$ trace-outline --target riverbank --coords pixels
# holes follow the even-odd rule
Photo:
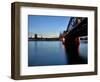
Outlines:
[[[59,41],[59,38],[28,38],[28,41]]]

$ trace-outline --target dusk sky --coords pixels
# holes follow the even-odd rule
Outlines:
[[[59,37],[59,34],[65,30],[67,29],[67,27],[70,17],[64,16],[41,16],[29,15],[28,18],[28,32],[29,36],[36,34],[39,34],[40,36],[49,37]]]

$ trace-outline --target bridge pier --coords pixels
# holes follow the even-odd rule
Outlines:
[[[77,38],[76,38],[69,40],[65,40],[64,47],[65,47],[65,51],[67,55],[69,65],[70,64],[79,64],[83,63],[83,61],[80,56],[79,50],[80,40],[78,36]]]
[[[68,49],[74,49],[78,50],[79,49],[80,41],[79,37],[75,37],[77,38],[65,39],[64,46]]]
[[[79,37],[76,38],[68,40],[65,40],[64,47],[65,47],[65,51],[68,62],[66,63],[71,64],[86,64],[88,62],[84,62],[86,61],[80,56],[79,48],[80,44],[80,40]]]

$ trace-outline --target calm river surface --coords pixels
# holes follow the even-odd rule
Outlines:
[[[40,66],[55,65],[70,65],[69,61],[68,63],[69,59],[68,54],[66,53],[63,45],[60,41],[29,41],[28,44],[28,66]],[[81,64],[86,64],[87,62],[88,57],[87,52],[88,52],[87,49],[88,51],[87,43],[85,43],[81,42],[79,50],[79,58],[81,58],[83,63]],[[70,63],[73,64],[75,63]],[[71,62],[71,59],[70,60]]]

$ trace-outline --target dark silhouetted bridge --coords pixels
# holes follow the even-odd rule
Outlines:
[[[64,43],[66,47],[75,46],[77,46],[78,47],[80,43],[80,38],[78,37],[87,36],[88,34],[88,19],[84,17],[71,17],[67,28],[61,35],[60,33],[60,40]]]
[[[86,64],[87,62],[87,60],[83,60],[85,59],[81,57],[80,54],[79,50],[80,48],[79,47],[80,43],[80,39],[83,40],[87,40],[88,30],[88,19],[84,17],[71,17],[67,28],[65,31],[64,30],[62,34],[60,34],[60,39],[63,43],[65,48],[64,48],[67,55],[68,63],[73,64]]]

